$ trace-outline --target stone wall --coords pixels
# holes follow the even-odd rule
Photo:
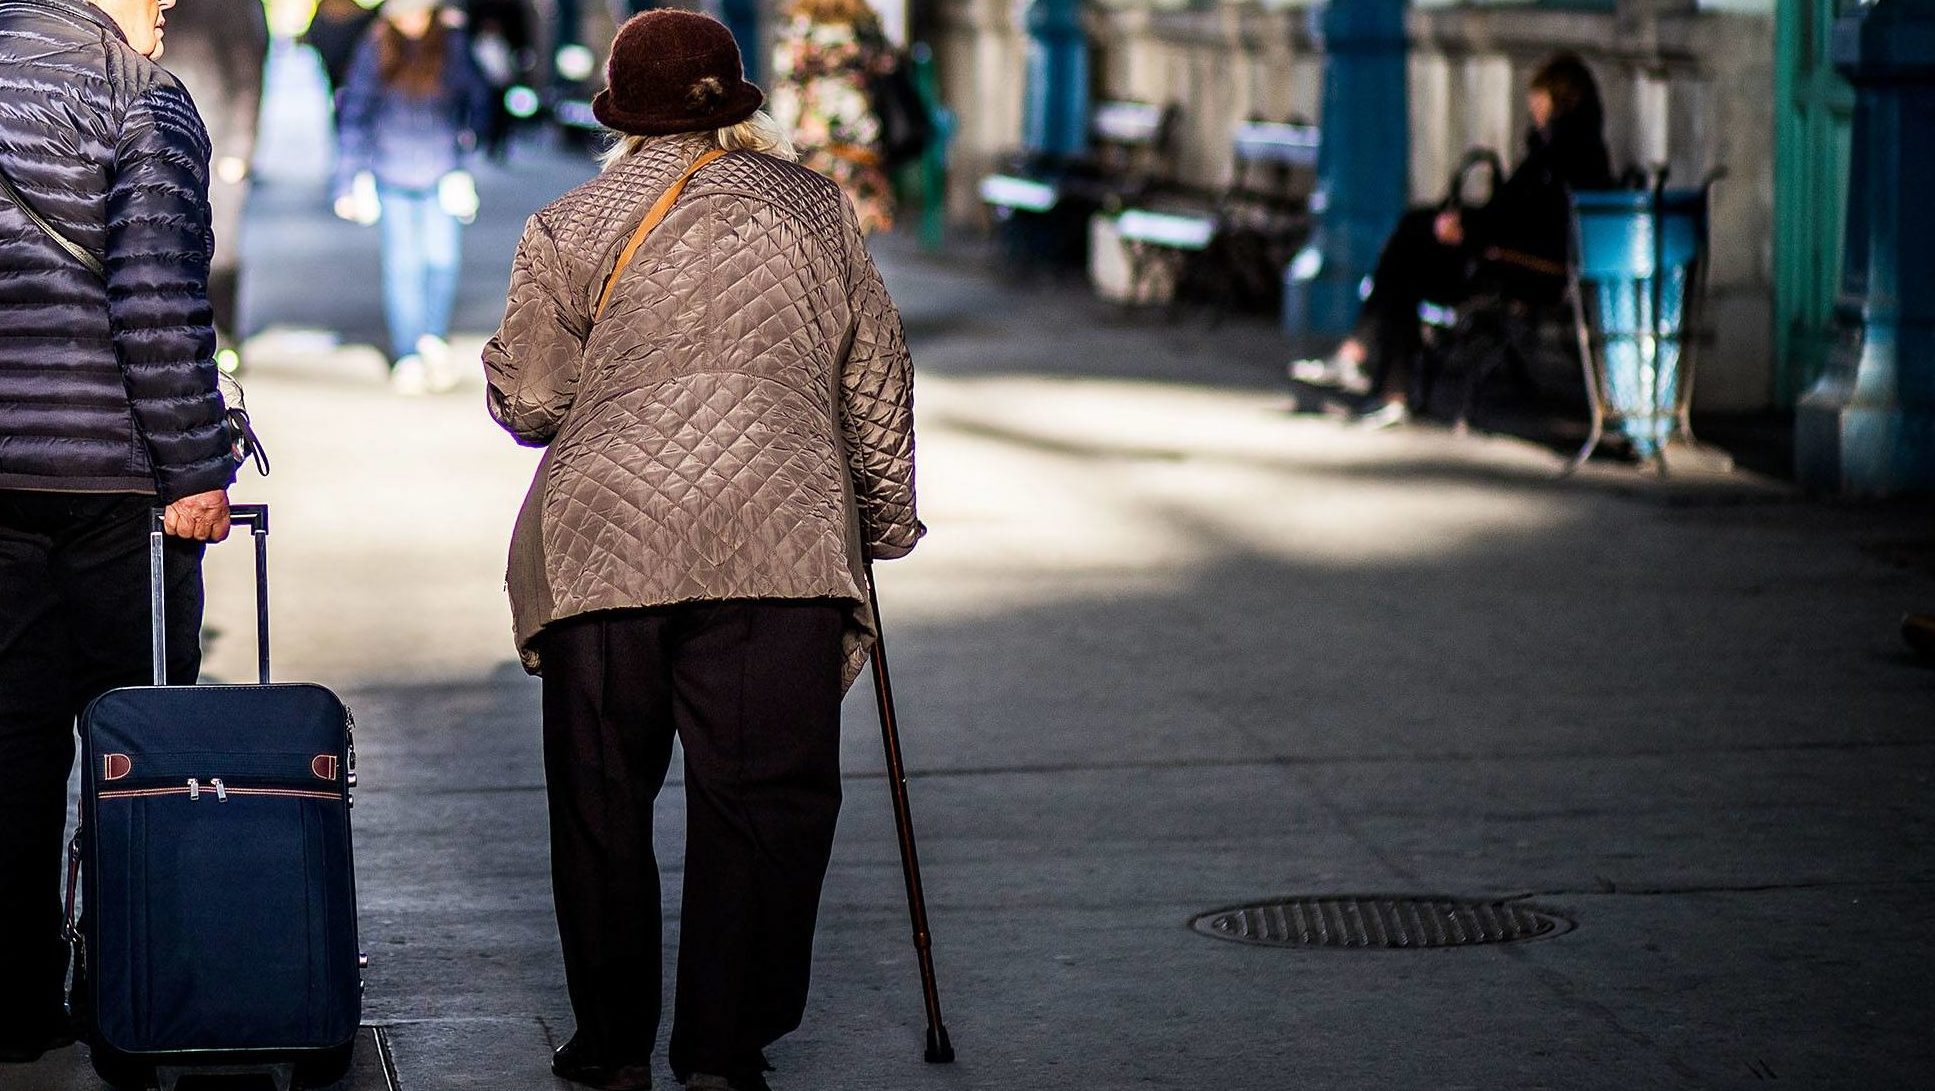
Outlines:
[[[1267,10],[1252,3],[1227,3],[1190,10],[1165,10],[1124,5],[1100,8],[1090,17],[1098,46],[1093,61],[1101,96],[1178,105],[1174,143],[1176,172],[1185,183],[1218,188],[1229,181],[1232,127],[1246,118],[1318,121],[1321,107],[1322,56],[1311,43],[1303,10]]]
[[[1703,410],[1762,409],[1771,403],[1771,273],[1773,162],[1773,19],[1765,14],[1696,11],[1691,0],[1622,0],[1618,14],[1457,5],[1411,12],[1411,190],[1418,200],[1436,200],[1454,166],[1469,147],[1486,146],[1515,159],[1525,124],[1524,83],[1543,58],[1560,48],[1581,52],[1600,79],[1609,114],[1608,136],[1617,168],[1666,162],[1675,181],[1692,184],[1717,165],[1730,172],[1715,192],[1710,316],[1716,335],[1701,365],[1697,396]],[[1227,180],[1230,127],[1245,117],[1321,119],[1322,54],[1311,30],[1312,8],[1239,0],[1181,6],[1162,0],[1114,0],[1087,8],[1096,97],[1169,102],[1180,107],[1176,155],[1180,181],[1213,188]],[[952,154],[949,212],[960,223],[986,222],[975,182],[1019,142],[1025,47],[1018,5],[1008,0],[941,0],[933,24],[945,95],[961,119]]]
[[[931,35],[943,100],[955,115],[956,125],[950,149],[948,210],[951,220],[986,224],[986,211],[975,196],[978,179],[993,169],[999,158],[1018,147],[1021,129],[1026,42],[1014,0],[940,0]]]

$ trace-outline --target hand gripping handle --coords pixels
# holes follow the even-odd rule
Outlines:
[[[263,685],[270,682],[270,654],[266,541],[269,530],[269,510],[266,504],[232,505],[230,512],[230,524],[249,527],[254,541],[255,559],[259,680]],[[155,508],[152,513],[150,536],[151,587],[151,630],[154,685],[167,686],[166,617],[166,596],[164,562],[164,508]]]

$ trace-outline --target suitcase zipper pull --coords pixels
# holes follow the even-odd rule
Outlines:
[[[200,781],[196,778],[188,778],[187,783],[189,791],[189,797],[191,801],[199,801],[201,794]]]
[[[210,783],[215,790],[218,802],[225,803],[229,800],[222,778],[213,778]]]

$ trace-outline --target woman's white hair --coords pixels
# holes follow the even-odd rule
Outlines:
[[[711,134],[715,146],[727,151],[749,151],[762,153],[789,161],[798,161],[798,154],[788,133],[763,109],[744,121],[732,126],[716,130]],[[633,135],[621,135],[604,153],[601,160],[603,169],[609,169],[657,138]]]

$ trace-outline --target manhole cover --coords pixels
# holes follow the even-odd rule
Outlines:
[[[1208,912],[1191,920],[1192,929],[1212,937],[1261,946],[1366,949],[1417,949],[1514,942],[1556,936],[1572,929],[1572,922],[1553,912],[1517,902],[1492,902],[1440,897],[1382,896],[1326,896],[1284,899]]]

